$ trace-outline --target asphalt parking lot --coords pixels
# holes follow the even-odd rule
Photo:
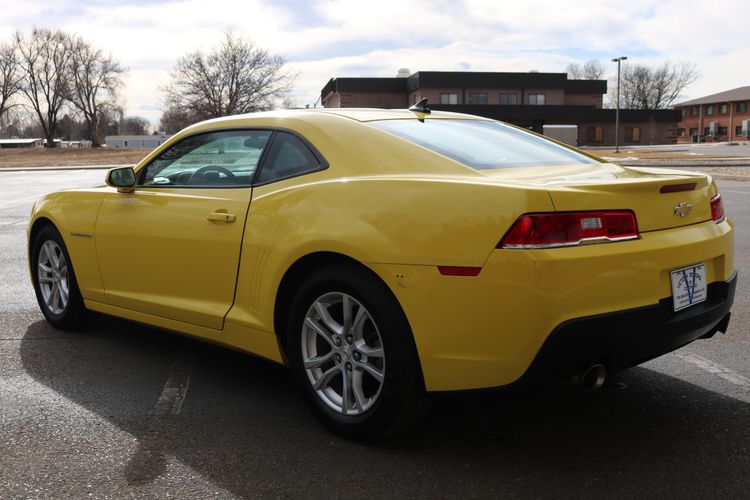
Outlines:
[[[464,393],[437,397],[427,418],[414,430],[378,445],[363,445],[338,438],[321,428],[304,408],[284,367],[129,322],[101,316],[82,334],[52,330],[39,312],[26,271],[25,228],[31,205],[38,195],[64,187],[101,185],[103,170],[0,172],[0,492],[0,498],[246,498],[269,497],[320,498],[486,498],[491,497],[596,498],[737,498],[750,496],[750,284],[750,182],[719,181],[728,214],[737,226],[736,263],[740,277],[730,331],[614,376],[599,393],[585,394],[570,391],[540,394]]]

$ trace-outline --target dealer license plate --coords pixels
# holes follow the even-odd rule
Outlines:
[[[674,311],[678,311],[686,308],[698,303],[705,301],[707,297],[707,281],[705,264],[699,264],[676,270],[671,272],[671,279],[672,293],[674,305]]]

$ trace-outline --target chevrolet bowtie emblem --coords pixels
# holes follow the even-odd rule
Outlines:
[[[682,202],[674,207],[673,215],[678,216],[682,218],[687,216],[690,212],[692,208],[691,204],[684,202]]]

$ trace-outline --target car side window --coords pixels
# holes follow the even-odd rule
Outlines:
[[[320,161],[305,143],[293,134],[278,131],[269,150],[256,182],[263,183],[321,169],[322,165]]]
[[[189,137],[170,147],[149,164],[139,177],[141,186],[158,187],[238,187],[250,185],[261,157],[272,134],[271,130],[234,130],[207,133]]]

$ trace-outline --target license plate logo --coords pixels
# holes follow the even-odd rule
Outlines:
[[[671,277],[672,293],[675,312],[706,300],[707,296],[706,269],[704,264],[700,264],[677,270],[671,272]]]

